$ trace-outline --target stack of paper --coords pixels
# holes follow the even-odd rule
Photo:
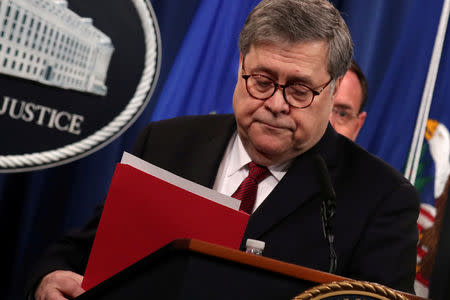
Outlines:
[[[111,182],[83,281],[82,287],[87,290],[141,259],[175,239],[184,238],[193,238],[233,248],[238,249],[248,221],[249,215],[239,211],[240,201],[224,195],[170,173],[125,152],[121,162],[117,165]]]

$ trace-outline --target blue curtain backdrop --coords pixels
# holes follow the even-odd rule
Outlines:
[[[80,226],[90,217],[95,206],[104,200],[115,165],[120,158],[122,151],[130,148],[139,130],[149,121],[181,115],[231,112],[231,99],[235,83],[239,56],[237,46],[238,34],[247,14],[258,1],[254,0],[227,1],[219,0],[153,0],[153,5],[160,25],[163,47],[162,70],[156,90],[147,108],[139,119],[120,138],[101,150],[76,162],[46,170],[16,174],[0,175],[0,216],[4,239],[3,248],[6,253],[3,270],[10,276],[0,284],[6,299],[21,299],[27,272],[46,245],[71,229]],[[371,1],[349,0],[335,0],[335,5],[342,11],[351,31],[355,44],[355,57],[368,77],[369,87],[368,117],[357,141],[371,152],[381,157],[399,169],[403,169],[409,148],[442,5],[442,1],[398,0],[377,0]],[[444,87],[448,73],[440,72],[440,86]],[[442,89],[443,97],[449,92]]]
[[[232,113],[231,101],[236,80],[239,57],[239,51],[237,45],[239,33],[249,12],[260,1],[254,0],[230,1],[211,0],[213,1],[202,1],[187,33],[183,44],[175,61],[171,72],[156,105],[152,118],[154,120],[164,119],[181,115],[220,113]]]

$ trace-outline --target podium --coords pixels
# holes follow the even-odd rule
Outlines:
[[[260,299],[291,299],[311,287],[330,282],[351,280],[351,279],[311,269],[265,257],[255,255],[193,239],[183,239],[174,241],[80,295],[77,300],[119,300],[162,299]],[[400,292],[406,299],[423,299],[416,296]]]

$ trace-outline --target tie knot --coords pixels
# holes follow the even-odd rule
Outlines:
[[[265,179],[269,174],[270,173],[267,167],[262,166],[258,165],[253,162],[251,162],[248,164],[249,170],[249,175],[247,175],[258,183]]]

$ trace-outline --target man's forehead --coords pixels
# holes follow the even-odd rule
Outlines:
[[[249,51],[243,59],[247,71],[256,72],[261,72],[276,77],[284,73],[288,73],[289,79],[298,79],[303,82],[308,83],[315,83],[315,78],[322,73],[328,76],[328,44],[324,41],[309,41],[305,42],[273,44],[262,44],[252,45]]]
[[[346,106],[347,107],[351,107],[354,111],[359,111],[362,104],[362,91],[361,84],[356,74],[352,70],[348,70],[344,76],[339,87],[334,101],[334,106],[338,105],[342,107]]]
[[[323,62],[327,63],[329,48],[328,42],[325,40],[313,40],[297,41],[293,42],[291,41],[281,40],[277,42],[257,42],[252,44],[249,49],[245,56],[246,56],[250,53],[260,49],[269,49],[273,52],[288,55],[291,53],[307,53],[316,56],[321,59],[326,58]]]

